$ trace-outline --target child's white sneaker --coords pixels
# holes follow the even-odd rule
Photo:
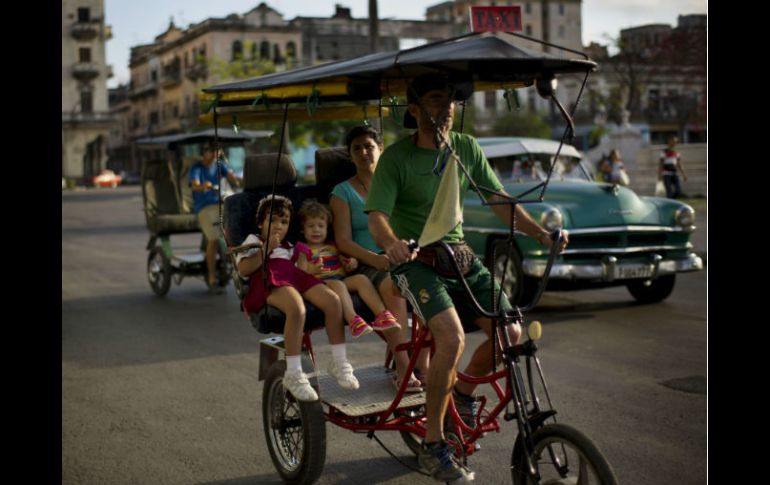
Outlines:
[[[335,378],[339,386],[345,389],[354,390],[359,389],[359,383],[353,372],[353,366],[347,361],[338,362],[333,359],[328,368],[329,374]]]
[[[283,387],[287,390],[299,401],[303,401],[310,402],[319,400],[316,392],[310,384],[305,373],[301,371],[291,370],[287,370],[284,375],[283,380]]]

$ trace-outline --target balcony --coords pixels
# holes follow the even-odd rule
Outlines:
[[[158,86],[157,82],[150,82],[141,86],[134,88],[129,91],[129,100],[135,100],[147,96],[157,95],[158,91]]]
[[[94,39],[100,32],[100,21],[91,21],[89,22],[80,22],[72,25],[71,31],[71,35],[78,40],[85,41]]]
[[[92,79],[98,76],[100,72],[99,66],[93,63],[80,62],[73,65],[73,77],[80,80],[84,81]]]
[[[195,81],[199,79],[206,79],[208,72],[206,64],[202,63],[195,63],[187,68],[185,73],[186,77],[192,81]]]
[[[165,75],[161,78],[161,86],[164,88],[171,88],[180,84],[182,80],[180,71],[177,71],[172,73]]]
[[[113,123],[117,119],[110,112],[93,112],[89,113],[75,112],[62,112],[62,124],[82,124],[101,125]]]

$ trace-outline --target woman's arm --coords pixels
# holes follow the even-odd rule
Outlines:
[[[333,215],[333,225],[336,244],[340,252],[352,257],[365,264],[381,270],[387,271],[389,267],[388,259],[383,255],[376,254],[357,244],[352,238],[351,215],[349,205],[339,197],[332,195],[330,198],[330,205]]]

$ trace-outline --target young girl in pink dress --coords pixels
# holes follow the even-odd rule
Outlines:
[[[266,304],[270,304],[286,314],[284,331],[287,367],[282,384],[298,401],[314,401],[319,398],[302,369],[300,357],[302,334],[306,315],[304,300],[308,301],[321,310],[325,316],[325,327],[331,346],[333,359],[327,370],[344,389],[358,389],[359,384],[347,359],[341,305],[338,296],[319,279],[297,267],[296,263],[299,253],[292,244],[284,240],[288,231],[292,212],[292,205],[289,199],[279,195],[264,197],[258,204],[256,217],[260,235],[249,234],[242,245],[259,243],[263,246],[236,255],[236,262],[239,274],[244,278],[251,278],[249,289],[244,299],[244,308],[249,312],[257,312]],[[265,250],[268,256],[263,269]]]

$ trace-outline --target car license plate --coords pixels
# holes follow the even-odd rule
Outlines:
[[[629,279],[644,278],[648,278],[652,276],[652,267],[648,265],[641,266],[623,267],[618,268],[618,279]]]

